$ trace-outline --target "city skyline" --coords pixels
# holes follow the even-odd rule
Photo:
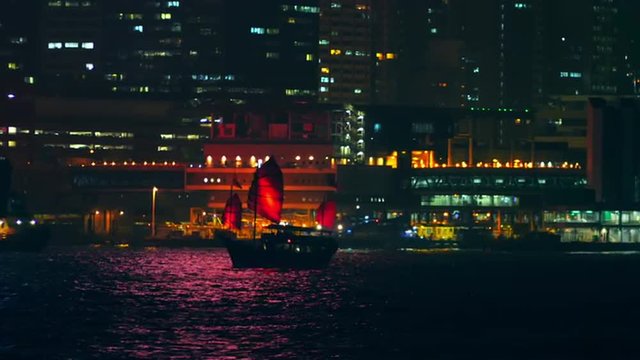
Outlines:
[[[473,1],[456,0],[386,1],[257,1],[234,2],[219,0],[143,1],[131,4],[125,1],[72,1],[12,2],[0,17],[0,76],[7,87],[41,95],[193,100],[202,102],[225,103],[257,102],[401,105],[454,108],[459,107],[525,108],[543,105],[552,97],[570,95],[637,95],[639,42],[632,27],[635,2],[626,0],[566,0],[558,2],[501,0]]]

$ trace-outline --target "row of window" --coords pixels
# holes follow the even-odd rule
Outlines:
[[[575,210],[571,211],[546,211],[544,214],[544,223],[600,223],[604,225],[640,225],[640,211],[590,211]]]
[[[82,150],[92,149],[100,150],[133,150],[133,146],[129,145],[118,145],[96,144],[44,144],[43,146],[46,148],[56,148],[63,149]]]
[[[113,132],[91,131],[74,131],[52,130],[47,130],[37,129],[33,131],[33,135],[56,136],[76,136],[85,137],[108,138],[119,138],[124,139],[129,138],[133,138],[134,134],[130,132]],[[199,140],[204,140],[208,139],[208,135],[194,134],[175,134],[165,133],[160,135],[160,139],[167,140],[188,140],[192,141]],[[28,129],[22,129],[12,126],[5,128],[0,128],[0,134],[29,134],[32,132]]]
[[[293,5],[283,5],[282,4],[281,9],[283,12],[292,11],[304,13],[313,13],[315,14],[320,12],[320,8],[316,6]]]
[[[93,5],[93,1],[79,1],[69,0],[65,1],[59,0],[51,0],[47,3],[49,7],[89,7]]]
[[[422,196],[421,201],[421,206],[466,206],[489,207],[517,207],[520,201],[518,197],[499,195],[432,195],[428,196]]]
[[[48,45],[48,49],[76,49],[80,48],[85,49],[94,49],[95,44],[93,43],[95,42],[49,42]]]
[[[357,50],[350,50],[334,49],[330,49],[329,52],[330,55],[339,56],[339,55],[364,57],[369,56],[369,53],[365,51]],[[395,54],[389,53],[386,54],[389,60],[395,58]]]
[[[546,187],[569,188],[584,188],[588,182],[585,177],[551,177],[547,178],[525,177],[493,177],[495,176],[481,177],[447,176],[429,176],[427,177],[413,178],[411,182],[413,189],[419,189],[461,187],[482,187],[486,186],[495,187]]]

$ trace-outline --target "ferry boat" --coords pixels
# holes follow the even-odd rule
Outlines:
[[[335,216],[335,203],[324,201],[317,212],[318,228],[299,227],[280,224],[284,195],[283,173],[274,159],[270,157],[262,166],[256,169],[247,200],[248,208],[253,210],[253,235],[248,237],[239,236],[241,226],[242,204],[237,194],[231,195],[226,204],[223,219],[228,230],[216,231],[216,237],[222,240],[229,254],[234,268],[321,268],[327,266],[338,248],[338,244],[332,232],[322,228],[331,229]],[[263,228],[259,237],[257,233],[257,219],[258,215],[269,220],[272,224]]]

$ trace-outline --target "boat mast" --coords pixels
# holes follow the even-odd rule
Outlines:
[[[254,203],[254,211],[253,232],[253,241],[257,240],[256,239],[257,216],[258,197],[259,193],[259,191],[257,171],[257,169],[254,175],[255,192]]]

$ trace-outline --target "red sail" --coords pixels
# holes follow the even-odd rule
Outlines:
[[[237,194],[233,194],[226,202],[223,217],[223,224],[230,229],[234,229],[238,230],[241,228],[242,218],[242,203],[240,199]]]
[[[323,228],[328,229],[332,229],[334,226],[336,215],[337,210],[336,209],[336,205],[335,201],[330,200],[326,201],[323,201],[319,207],[316,211],[316,220]]]
[[[273,222],[278,223],[281,218],[281,214],[283,203],[283,196],[284,188],[282,171],[273,158],[272,156],[269,160],[256,170],[248,195],[248,208],[255,211],[257,206],[257,214]]]

